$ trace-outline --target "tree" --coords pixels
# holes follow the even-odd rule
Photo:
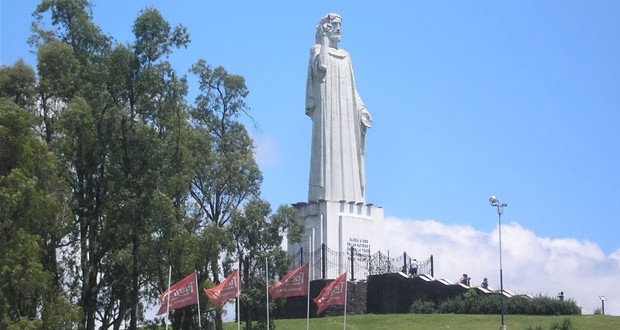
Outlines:
[[[40,46],[37,53],[37,70],[39,78],[37,89],[39,102],[38,103],[38,114],[42,120],[42,127],[40,130],[46,142],[51,145],[54,142],[56,129],[56,121],[61,111],[65,109],[68,102],[77,94],[80,84],[80,73],[81,67],[75,56],[71,47],[67,44],[58,40],[54,40]]]
[[[84,312],[84,329],[94,329],[97,318],[103,327],[119,328],[124,320],[129,320],[129,328],[136,329],[144,307],[140,302],[143,298],[148,301],[154,294],[151,290],[163,287],[162,273],[168,273],[161,263],[149,261],[153,253],[161,253],[162,247],[167,246],[166,256],[172,260],[170,242],[175,242],[173,224],[187,222],[186,207],[190,177],[187,142],[190,135],[184,98],[187,89],[184,77],[179,78],[166,59],[173,49],[187,45],[190,37],[182,26],[172,29],[156,9],[150,8],[143,10],[136,19],[133,29],[136,38],[135,45],[115,45],[92,21],[90,2],[83,0],[45,0],[36,8],[33,43],[39,46],[40,104],[46,140],[53,145],[63,164],[67,164],[66,180],[70,183],[72,195],[71,205],[76,226],[70,241],[73,250],[80,252],[80,260],[65,259],[69,269],[77,269],[74,286],[80,289],[79,303]],[[55,32],[44,30],[43,16],[48,13]]]
[[[251,330],[253,318],[259,314],[264,315],[265,307],[264,302],[265,276],[265,262],[271,265],[272,273],[280,272],[288,266],[288,261],[285,257],[287,253],[281,249],[282,239],[285,234],[294,242],[299,241],[303,227],[301,223],[297,222],[294,209],[287,206],[281,206],[276,213],[270,216],[271,210],[269,203],[259,199],[251,199],[241,212],[233,212],[232,218],[229,230],[232,244],[228,249],[238,261],[244,287],[241,300],[243,304],[245,313],[246,329]]]
[[[0,97],[9,97],[36,116],[36,133],[57,158],[58,171],[52,173],[56,180],[68,186],[53,185],[58,204],[54,220],[66,227],[50,227],[39,243],[44,271],[50,273],[55,286],[65,288],[70,300],[81,308],[80,328],[91,330],[98,324],[103,328],[119,329],[125,321],[130,329],[136,329],[147,304],[152,303],[168,282],[168,266],[173,268],[172,282],[197,269],[200,282],[219,282],[219,275],[232,267],[230,255],[221,260],[225,247],[231,246],[229,230],[232,213],[240,212],[251,199],[259,197],[262,177],[254,158],[254,143],[238,117],[249,112],[244,100],[248,93],[243,76],[229,74],[223,67],[212,68],[201,59],[191,70],[200,80],[200,93],[192,109],[186,104],[187,86],[186,78],[177,74],[167,59],[173,51],[189,44],[189,35],[183,26],[172,27],[155,8],[144,8],[137,17],[132,28],[135,38],[133,43],[117,44],[92,21],[91,4],[88,0],[42,0],[34,12],[33,36],[29,40],[36,49],[38,81],[32,69],[18,63],[12,68],[0,68]],[[192,327],[197,319],[190,309],[174,311],[173,318],[176,327]],[[219,310],[214,321],[221,330],[221,314]],[[63,299],[50,298],[49,303]]]
[[[64,261],[65,268],[72,272],[70,278],[75,280],[68,285],[79,290],[78,301],[84,317],[81,327],[90,330],[94,329],[98,307],[98,299],[101,288],[101,273],[102,263],[112,243],[102,230],[107,227],[107,210],[111,209],[109,198],[109,176],[108,169],[109,145],[113,139],[114,126],[105,86],[106,69],[102,58],[111,49],[110,40],[92,21],[89,2],[85,0],[43,0],[34,11],[33,35],[30,40],[32,46],[38,46],[40,82],[39,91],[41,108],[39,112],[43,120],[46,141],[51,144],[66,170],[62,175],[69,184],[71,193],[70,204],[75,227],[68,238],[70,252],[79,253],[78,261],[69,254]],[[46,29],[44,15],[49,14],[52,29]]]
[[[225,228],[233,212],[238,209],[251,198],[259,196],[262,177],[253,155],[254,148],[252,140],[243,125],[237,121],[241,114],[247,114],[248,109],[244,99],[249,94],[243,76],[229,74],[223,67],[213,68],[200,59],[192,68],[192,72],[199,77],[200,85],[200,93],[191,112],[191,119],[196,137],[193,146],[195,159],[191,193],[196,206],[195,214],[203,221],[203,228],[208,229],[210,223],[219,228]],[[215,283],[219,283],[220,263],[218,247],[225,243],[220,236],[204,235],[216,239],[205,244],[212,247],[207,250],[213,253],[205,256],[205,274],[210,272]],[[221,314],[218,309],[215,320],[217,329],[221,329]]]
[[[77,321],[77,313],[62,294],[55,282],[55,269],[51,268],[49,263],[50,259],[48,245],[50,236],[63,236],[67,227],[66,219],[59,216],[62,204],[62,194],[57,193],[62,186],[58,179],[55,159],[46,145],[33,134],[34,119],[28,111],[5,99],[0,99],[0,182],[0,239],[3,243],[0,247],[0,328],[5,328],[13,324],[22,328],[29,327],[61,328],[70,327]]]
[[[152,255],[145,244],[159,228],[164,227],[170,221],[151,212],[164,204],[177,209],[165,210],[162,214],[182,217],[180,210],[188,193],[189,181],[189,172],[186,168],[188,153],[185,146],[188,135],[187,115],[184,99],[187,90],[185,79],[178,79],[174,71],[166,60],[173,48],[186,46],[190,39],[182,25],[177,27],[173,31],[157,10],[150,8],[141,11],[135,22],[133,28],[136,40],[128,64],[131,69],[125,77],[128,98],[120,122],[121,143],[118,147],[119,174],[123,179],[122,196],[123,206],[117,218],[122,218],[129,224],[127,242],[130,247],[131,262],[129,269],[128,307],[130,312],[130,329],[136,329],[140,309],[141,288],[152,281],[151,276],[158,275],[148,270],[162,270],[149,268],[145,261]]]
[[[243,125],[237,121],[241,114],[247,114],[248,109],[245,103],[245,97],[249,94],[243,76],[229,74],[223,67],[211,68],[203,59],[192,67],[192,72],[199,77],[201,94],[196,99],[196,107],[191,111],[193,123],[197,128],[197,134],[210,137],[210,140],[205,140],[201,149],[211,150],[212,158],[198,159],[198,167],[193,182],[192,196],[207,219],[222,227],[229,221],[232,211],[238,208],[248,198],[258,196],[262,177],[253,155],[254,147],[253,142]]]
[[[59,40],[69,45],[72,49],[77,59],[83,64],[90,62],[99,55],[106,53],[110,48],[110,37],[104,35],[92,20],[91,3],[87,0],[42,0],[33,13],[35,20],[33,23],[33,34],[29,40],[30,44],[34,46],[38,46],[55,40]],[[56,31],[46,30],[44,16],[45,13],[49,13],[52,26],[57,27]]]
[[[20,59],[11,67],[0,66],[0,97],[10,98],[15,104],[23,108],[31,108],[34,103],[34,97],[36,89],[36,78],[35,73],[32,68],[25,64],[23,60]]]

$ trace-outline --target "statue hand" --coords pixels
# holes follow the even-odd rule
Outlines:
[[[332,23],[326,22],[321,25],[321,29],[320,30],[322,34],[324,37],[329,35],[332,32],[333,28],[331,24]]]
[[[361,123],[363,127],[370,128],[372,119],[370,113],[364,108],[362,108],[361,113]]]

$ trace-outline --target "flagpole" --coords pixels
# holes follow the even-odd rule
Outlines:
[[[269,307],[269,294],[268,287],[269,289],[268,264],[268,257],[265,257],[265,262],[266,286],[266,304],[267,308],[266,312],[267,320],[267,330],[271,329],[270,328],[269,316],[270,312]]]
[[[169,317],[169,308],[170,296],[171,278],[171,265],[169,265],[168,284],[168,293],[166,299],[167,299],[166,314],[166,330],[168,329]]]
[[[198,311],[198,317],[199,329],[201,329],[201,313],[200,306],[199,289],[198,282],[197,271],[195,270],[196,288],[196,292]]]
[[[237,316],[238,330],[241,330],[240,323],[240,284],[241,286],[240,279],[241,281],[240,275],[241,274],[237,273],[237,281],[238,279],[237,286]]]
[[[239,304],[240,306],[240,300],[238,296],[237,298],[237,316],[238,330],[241,330],[240,323],[240,309]]]
[[[346,330],[346,326],[347,308],[347,301],[348,285],[346,277],[347,275],[345,275],[345,281],[344,285],[345,295],[344,314],[344,330]],[[346,272],[344,273],[346,274]]]
[[[307,293],[307,315],[306,326],[306,330],[309,330],[309,320],[310,302],[310,284],[312,277],[313,279],[314,272],[314,268],[312,268],[312,276],[308,276]],[[310,263],[309,266],[309,271],[308,271],[310,274]]]

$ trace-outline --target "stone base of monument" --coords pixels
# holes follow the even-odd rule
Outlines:
[[[384,250],[384,213],[383,208],[369,204],[341,201],[337,202],[321,200],[316,202],[300,203],[293,204],[297,217],[305,226],[301,242],[288,244],[288,252],[295,262],[294,266],[310,263],[310,275],[312,279],[334,279],[346,271],[349,279],[365,279],[369,272],[369,261],[372,254]]]
[[[308,296],[288,297],[283,305],[279,305],[271,315],[273,318],[282,319],[295,319],[306,318],[308,311]],[[364,280],[359,282],[347,282],[347,315],[360,314],[366,314],[367,296],[367,284]],[[309,316],[312,318],[316,317],[317,306],[313,301],[314,298],[318,297],[322,289],[333,281],[331,280],[318,280],[310,282],[310,293]],[[340,316],[344,314],[344,306],[340,305],[330,307],[319,316]]]

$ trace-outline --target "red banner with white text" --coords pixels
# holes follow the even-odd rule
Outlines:
[[[338,305],[344,305],[346,302],[346,291],[347,289],[346,272],[341,275],[335,280],[324,288],[320,293],[314,300],[317,306],[317,311],[316,315],[320,315],[324,310],[331,306]]]
[[[308,294],[309,264],[306,264],[290,272],[277,283],[269,287],[269,293],[275,298],[283,298],[299,296],[304,296]]]
[[[158,297],[162,304],[156,315],[160,315],[173,310],[198,303],[197,288],[197,278],[196,273],[193,273],[176,283]]]
[[[240,278],[238,273],[239,272],[235,271],[228,277],[218,285],[210,289],[204,289],[205,293],[213,303],[217,306],[222,306],[226,302],[231,299],[236,298],[240,294],[241,288]]]

